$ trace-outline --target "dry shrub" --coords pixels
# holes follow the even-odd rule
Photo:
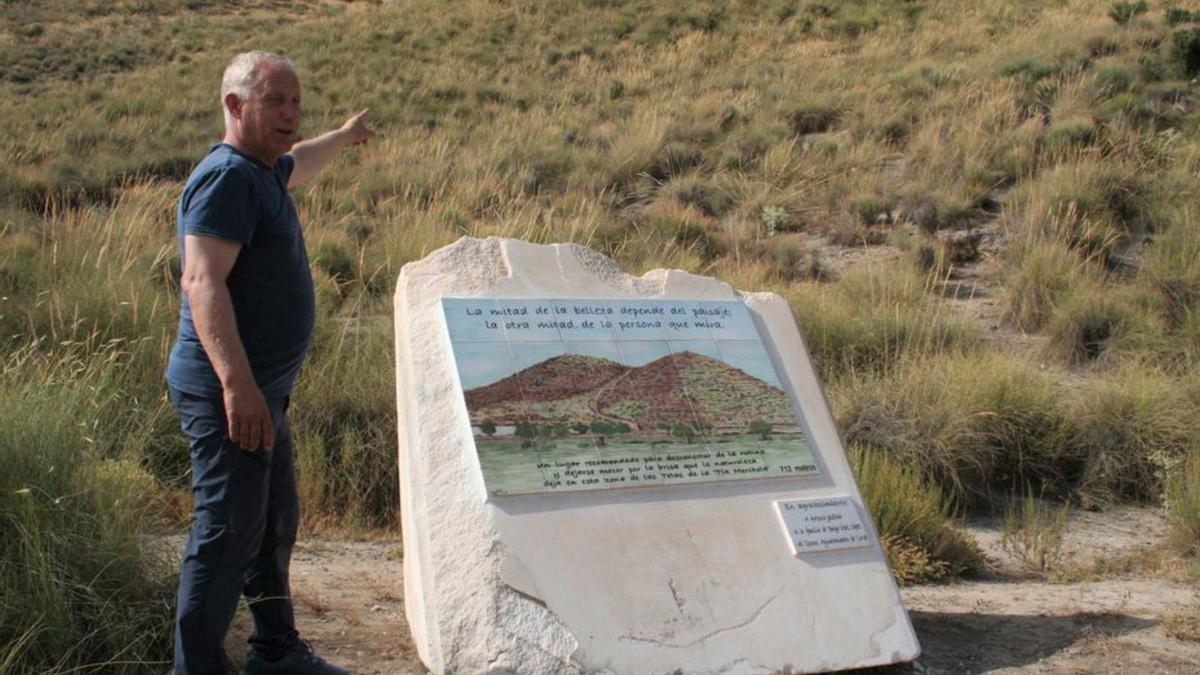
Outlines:
[[[1075,486],[1081,503],[1091,508],[1127,500],[1153,503],[1162,493],[1166,469],[1182,459],[1200,433],[1200,423],[1194,413],[1194,403],[1177,380],[1150,368],[1131,366],[1090,380],[1067,397],[1066,403],[1071,429],[1062,449],[1067,476]]]
[[[807,345],[824,377],[831,379],[848,374],[886,371],[910,356],[956,353],[974,348],[978,342],[977,329],[947,313],[941,299],[931,292],[930,279],[907,266],[891,265],[880,269],[851,271],[833,285],[798,283],[781,291],[789,301]]]
[[[1035,331],[1044,326],[1062,297],[1090,277],[1090,268],[1077,254],[1065,246],[1053,241],[1046,241],[1042,244],[1029,246],[1005,284],[1006,304],[1005,319],[1022,331]]]
[[[823,263],[820,249],[803,243],[793,238],[779,236],[761,241],[761,256],[778,276],[785,281],[807,280],[816,281],[827,281],[830,277],[830,273]]]
[[[1063,541],[1067,523],[1068,505],[1055,507],[1027,492],[1024,497],[1014,498],[1008,507],[1002,529],[1002,545],[1005,551],[1016,558],[1029,571],[1041,574],[1050,574],[1060,569],[1066,558],[1063,549]]]
[[[1166,232],[1148,247],[1144,264],[1144,274],[1149,283],[1162,295],[1164,316],[1170,326],[1181,327],[1194,312],[1200,308],[1200,227],[1194,221],[1186,220]]]
[[[1133,234],[1155,229],[1157,217],[1149,188],[1135,167],[1112,162],[1102,163],[1091,158],[1060,165],[1026,183],[1019,184],[1007,204],[1017,214],[1009,219],[1009,228],[1017,240],[1035,241],[1040,240],[1063,241],[1085,257],[1111,264]]]
[[[916,472],[890,460],[880,451],[864,447],[854,447],[850,454],[851,463],[866,505],[871,513],[887,559],[898,582],[904,584],[932,581],[977,571],[982,563],[982,555],[972,537],[953,528],[951,518],[951,503],[939,489],[924,482]]]
[[[1114,361],[1117,355],[1150,349],[1162,334],[1162,327],[1142,301],[1143,297],[1137,288],[1089,283],[1077,283],[1053,312],[1049,320],[1047,330],[1050,340],[1048,344],[1050,354],[1072,365],[1085,365],[1099,362],[1106,363]]]
[[[1165,497],[1167,514],[1171,525],[1171,538],[1173,546],[1185,556],[1200,556],[1200,449],[1193,448],[1169,471],[1166,486]]]
[[[847,383],[831,391],[840,427],[848,441],[885,450],[894,461],[916,469],[966,506],[986,504],[995,493],[1006,494],[1027,485],[1065,493],[1060,448],[1068,424],[1058,403],[1062,394],[1051,377],[1012,357],[999,354],[963,355],[910,360],[892,371]]]

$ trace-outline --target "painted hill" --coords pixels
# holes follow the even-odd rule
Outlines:
[[[639,367],[628,367],[603,358],[575,355],[554,357],[494,383],[464,393],[474,424],[488,418],[501,425],[527,420],[542,423],[567,423],[598,420],[622,421],[647,431],[665,425],[703,423],[717,430],[744,430],[753,419],[762,419],[778,426],[794,426],[796,421],[785,392],[721,361],[689,351],[666,356]]]
[[[659,423],[690,423],[693,419],[712,426],[715,430],[744,430],[752,420],[762,419],[778,426],[794,426],[796,422],[790,403],[783,391],[724,362],[704,355],[686,351],[667,356],[636,369],[605,387],[598,400],[600,409],[607,414],[628,421],[634,419],[639,426],[653,426]]]
[[[469,410],[488,408],[516,401],[545,401],[566,399],[595,390],[631,369],[608,359],[570,354],[555,357],[525,369],[497,382],[465,392],[465,398]]]

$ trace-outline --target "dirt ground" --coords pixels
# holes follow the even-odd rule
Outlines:
[[[1165,549],[1166,525],[1159,509],[1123,508],[1100,513],[1079,511],[1070,515],[1060,555],[1047,572],[1036,571],[1003,546],[1000,521],[977,520],[963,526],[977,539],[989,562],[981,578],[904,588],[901,593],[924,652],[915,663],[856,671],[856,675],[926,674],[933,675],[1038,673],[1067,675],[1166,674],[1200,673],[1200,565],[1173,558]],[[320,653],[362,675],[424,673],[408,631],[403,608],[402,549],[398,537],[369,541],[306,540],[298,546],[292,567],[298,626]],[[986,338],[1037,359],[1044,339],[1018,332],[1006,324],[997,285],[999,265],[995,227],[983,228],[979,259],[958,269],[946,279],[942,290],[954,311],[979,323]],[[833,272],[882,264],[904,254],[893,246],[846,248],[819,244]],[[230,654],[241,654],[250,625],[243,611],[229,641]]]
[[[977,537],[990,562],[983,578],[944,584],[912,586],[901,591],[924,652],[914,664],[858,671],[861,675],[998,673],[1101,674],[1200,673],[1200,575],[1194,566],[1172,557],[1162,548],[1166,527],[1157,509],[1125,508],[1101,514],[1078,512],[1070,516],[1061,559],[1049,574],[1030,572],[1020,559],[1004,550],[998,522],[974,521],[965,528]],[[403,610],[402,551],[398,540],[353,541],[309,539],[300,544],[292,561],[293,589],[300,628],[320,653],[362,675],[425,673],[410,638]],[[244,611],[229,641],[230,654],[241,654],[249,625]]]

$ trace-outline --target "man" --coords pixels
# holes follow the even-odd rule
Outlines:
[[[223,142],[214,146],[189,177],[178,205],[178,227],[183,265],[181,322],[166,372],[168,388],[190,444],[195,520],[183,559],[177,606],[174,672],[178,675],[226,675],[231,665],[221,646],[242,592],[247,596],[255,626],[244,674],[337,675],[348,672],[317,657],[295,631],[287,573],[299,515],[292,446],[287,419],[288,396],[309,344],[314,321],[314,290],[296,210],[287,190],[319,173],[342,148],[371,139],[364,111],[350,118],[340,129],[298,144],[301,91],[293,63],[272,53],[252,52],[236,56],[224,72],[221,93],[226,129]]]

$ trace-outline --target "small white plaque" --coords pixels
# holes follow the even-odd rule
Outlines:
[[[869,530],[864,524],[856,505],[847,495],[814,499],[779,500],[775,502],[786,534],[795,555],[869,546],[871,540]]]

